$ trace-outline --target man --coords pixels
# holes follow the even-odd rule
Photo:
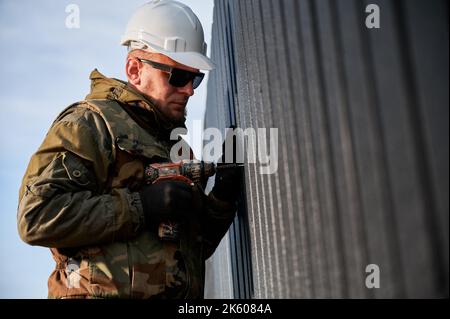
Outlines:
[[[166,0],[148,3],[141,7],[130,20],[122,42],[129,50],[125,66],[128,83],[105,77],[96,70],[91,73],[91,91],[84,101],[73,104],[62,112],[54,122],[39,149],[32,157],[22,182],[19,195],[18,226],[21,238],[29,244],[50,247],[57,266],[48,279],[49,298],[203,298],[204,261],[212,254],[233,220],[239,182],[238,171],[224,170],[217,173],[215,186],[208,196],[204,194],[200,185],[190,185],[180,181],[168,180],[150,184],[145,183],[144,171],[147,164],[170,161],[170,148],[177,142],[170,139],[172,128],[184,127],[186,103],[203,78],[200,69],[212,69],[213,65],[207,57],[202,27],[197,17],[188,7],[178,2]],[[166,241],[160,232],[161,226],[168,219],[179,226],[177,236]]]

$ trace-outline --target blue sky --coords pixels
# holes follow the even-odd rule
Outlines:
[[[83,99],[89,91],[89,73],[95,68],[107,76],[125,79],[124,68],[126,49],[119,44],[120,38],[133,11],[146,1],[129,0],[68,1],[44,0],[37,1],[27,0],[16,1],[10,0],[0,0],[0,68],[1,72],[0,85],[0,258],[0,298],[47,298],[47,278],[55,266],[48,248],[29,246],[21,241],[17,232],[16,220],[19,186],[31,155],[37,150],[54,118],[64,108],[74,102]],[[213,0],[180,0],[193,9],[203,24],[206,40],[209,47],[212,22]],[[206,78],[189,102],[187,125],[189,130],[194,120],[203,120],[206,97]],[[67,29],[65,23],[67,15],[65,9],[68,4],[77,4],[80,10],[80,29]]]

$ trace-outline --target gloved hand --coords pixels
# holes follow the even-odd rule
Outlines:
[[[173,180],[166,180],[149,185],[145,185],[140,192],[141,201],[143,206],[145,222],[149,227],[158,226],[163,221],[183,222],[193,210],[193,197],[192,188],[184,182]]]
[[[220,200],[231,202],[235,202],[237,200],[239,193],[241,184],[241,180],[240,167],[233,168],[219,169],[216,174],[214,186],[212,190],[214,196]]]
[[[241,185],[241,167],[231,167],[223,169],[218,168],[216,173],[215,182],[212,192],[213,192],[214,196],[220,200],[231,202],[235,202],[237,199],[240,191]],[[231,164],[231,163],[227,163],[225,159],[226,150],[225,147],[228,146],[226,141],[233,138],[232,143],[228,143],[231,145],[232,149],[227,151],[232,151],[233,157],[232,163],[237,163],[236,162],[236,151],[237,145],[236,136],[230,137],[231,129],[222,146],[222,153],[221,164],[220,162],[216,165],[219,167],[223,164]]]

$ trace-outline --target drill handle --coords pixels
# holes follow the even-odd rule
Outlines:
[[[161,181],[170,180],[175,181],[173,180],[184,182],[191,186],[194,184],[193,181],[186,177],[182,175],[173,175],[169,176],[165,176],[159,177],[149,183],[154,184]]]

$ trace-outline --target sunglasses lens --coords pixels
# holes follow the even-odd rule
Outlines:
[[[205,74],[201,73],[195,73],[179,69],[173,68],[171,76],[169,82],[172,85],[176,87],[183,87],[189,83],[191,81],[193,81],[193,89],[196,89],[200,84]]]
[[[193,89],[196,89],[201,83],[204,77],[204,74],[203,73],[199,73],[194,77],[193,82]]]

